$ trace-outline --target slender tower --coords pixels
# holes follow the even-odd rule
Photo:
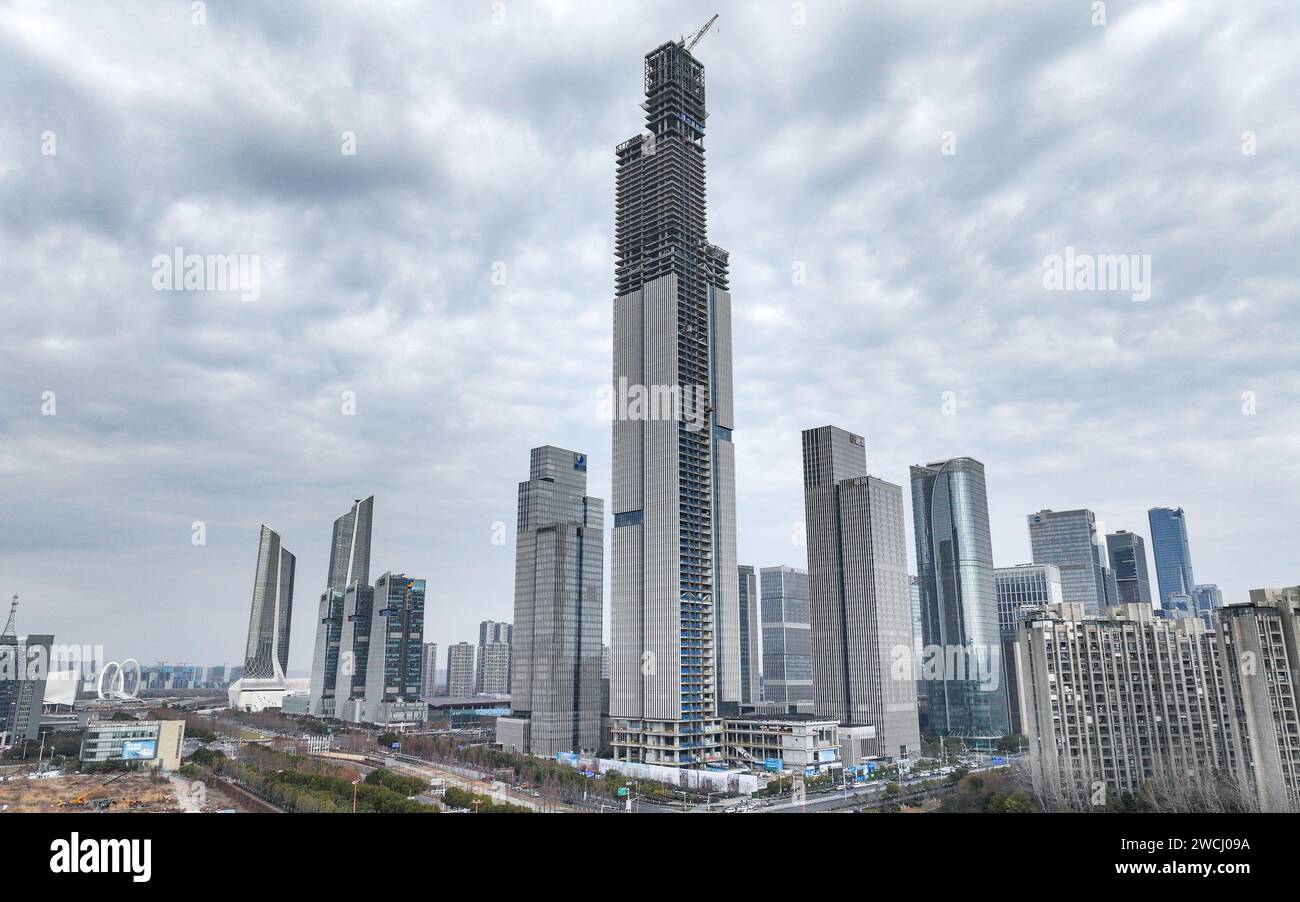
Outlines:
[[[263,524],[260,529],[258,555],[243,674],[229,689],[230,705],[238,709],[253,711],[280,707],[287,687],[285,677],[288,658],[296,557],[283,548],[280,535]]]
[[[984,464],[971,458],[961,457],[911,467],[913,518],[918,572],[922,598],[924,654],[921,671],[926,683],[929,729],[935,733],[989,742],[1009,733],[1009,712],[1001,659],[1003,647],[990,533]],[[1036,546],[1035,562],[1043,565]]]
[[[704,68],[689,52],[707,28],[690,40],[664,43],[645,56],[646,130],[617,147],[613,388],[617,402],[613,418],[613,597],[611,609],[611,712],[614,755],[622,760],[695,767],[723,760],[720,716],[740,702],[739,610],[736,550],[730,302],[726,251],[707,242],[703,137],[706,118]]]
[[[1196,585],[1193,573],[1184,512],[1182,508],[1159,507],[1150,509],[1148,514],[1157,575],[1160,608],[1168,610],[1188,607]]]
[[[347,589],[355,583],[368,585],[374,497],[369,497],[355,502],[349,512],[339,517],[334,524],[326,589],[321,596],[310,686],[310,712],[316,716],[334,717],[338,668]]]

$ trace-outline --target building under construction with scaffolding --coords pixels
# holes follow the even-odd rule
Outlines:
[[[0,748],[25,740],[35,740],[39,738],[42,710],[53,642],[53,635],[17,635],[16,622],[17,594],[12,601],[7,621],[0,635]]]
[[[722,717],[740,703],[739,592],[736,552],[730,297],[728,290],[728,254],[707,240],[703,133],[707,119],[704,67],[690,52],[714,20],[689,39],[664,43],[644,57],[645,132],[617,146],[613,384],[617,392],[635,391],[674,398],[667,415],[621,407],[613,423],[613,502],[615,515],[611,620],[610,713],[615,757],[628,761],[694,767],[723,761]]]

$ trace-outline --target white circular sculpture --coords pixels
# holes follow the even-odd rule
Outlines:
[[[97,680],[96,689],[97,695],[100,700],[132,700],[137,697],[140,687],[142,675],[139,663],[134,658],[128,658],[121,662],[109,662],[102,667]],[[135,669],[135,680],[130,693],[126,689],[126,671],[129,665]],[[106,694],[104,686],[106,675],[112,670],[113,676]]]

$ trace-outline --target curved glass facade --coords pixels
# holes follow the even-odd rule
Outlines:
[[[982,463],[969,458],[960,458],[911,468],[914,522],[922,615],[923,651],[920,672],[929,696],[927,732],[981,739],[1004,736],[1009,730],[1007,694],[1002,675],[1001,648],[984,470]]]

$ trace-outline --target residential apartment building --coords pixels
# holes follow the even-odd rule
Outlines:
[[[449,646],[447,664],[447,696],[454,698],[466,698],[474,695],[475,671],[475,645],[467,642],[459,642]]]
[[[1244,780],[1248,777],[1255,789],[1260,807],[1267,811],[1300,811],[1300,723],[1297,706],[1297,679],[1300,674],[1300,586],[1250,591],[1250,603],[1224,607],[1214,613],[1221,660],[1232,703],[1231,720]]]

